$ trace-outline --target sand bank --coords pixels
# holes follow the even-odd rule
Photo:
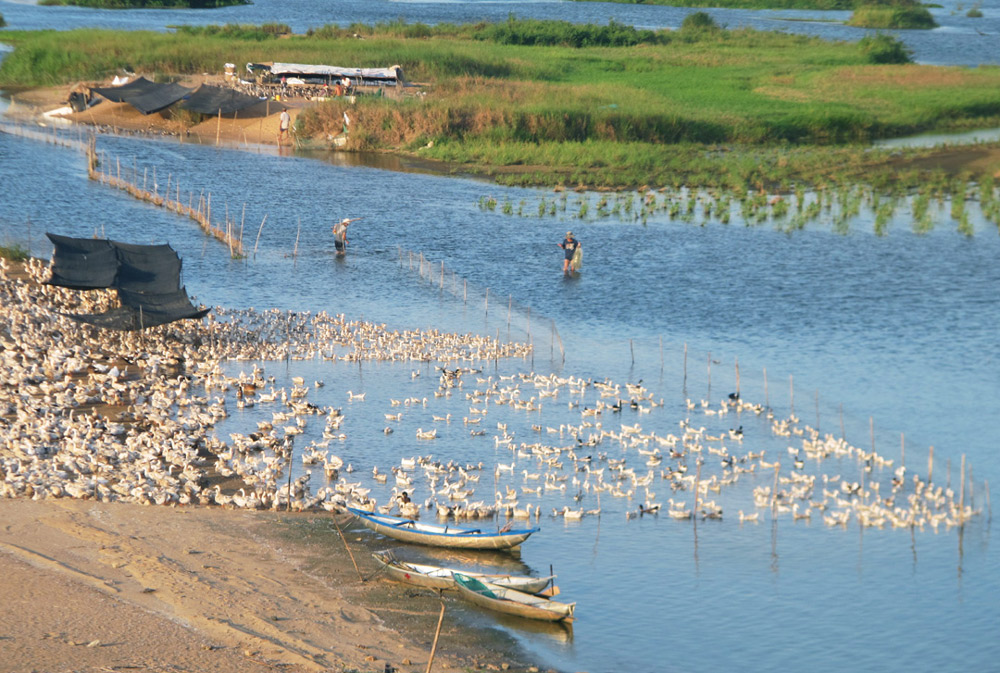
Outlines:
[[[44,501],[0,499],[0,595],[4,596],[4,611],[0,611],[1,671],[212,671],[216,673],[245,673],[249,671],[384,671],[387,664],[400,671],[425,671],[441,603],[428,592],[415,592],[377,577],[362,583],[330,515],[289,515],[198,507],[170,508],[76,500]],[[446,613],[433,670],[501,669],[503,656],[489,650]],[[370,578],[376,569],[359,535],[347,529],[346,533],[362,574]]]

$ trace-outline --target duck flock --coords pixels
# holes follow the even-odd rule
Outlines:
[[[554,517],[570,522],[599,517],[623,521],[645,516],[754,522],[763,517],[783,517],[840,526],[929,528],[959,526],[978,514],[964,488],[933,482],[874,450],[866,451],[734,393],[716,401],[696,400],[666,405],[641,384],[513,371],[503,374],[496,363],[529,357],[529,345],[429,330],[391,330],[382,325],[318,313],[217,309],[206,321],[176,323],[137,334],[105,331],[72,321],[63,314],[102,312],[116,301],[110,291],[85,293],[44,285],[48,266],[34,259],[25,266],[28,278],[14,279],[0,259],[0,496],[42,499],[63,497],[177,506],[197,504],[245,508],[337,511],[346,506],[415,517],[503,522]],[[270,362],[294,361],[336,362],[410,362],[407,380],[382,399],[303,377],[269,375]]]

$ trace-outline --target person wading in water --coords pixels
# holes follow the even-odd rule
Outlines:
[[[345,218],[333,226],[332,231],[337,255],[344,255],[346,251],[346,247],[348,242],[346,238],[346,232],[349,224],[363,218]]]
[[[564,260],[563,269],[564,275],[568,275],[576,270],[572,262],[577,249],[583,246],[574,236],[572,231],[567,231],[565,240],[558,244],[564,251]]]

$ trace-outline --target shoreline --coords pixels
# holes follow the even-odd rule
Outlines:
[[[0,621],[4,652],[0,673],[39,670],[105,671],[124,667],[142,671],[316,671],[426,671],[441,603],[436,595],[379,579],[370,551],[392,545],[352,528],[327,500],[294,493],[291,504],[275,483],[253,487],[268,497],[269,508],[237,509],[226,505],[241,488],[251,489],[248,476],[219,471],[221,457],[235,451],[212,436],[214,423],[204,412],[216,407],[197,393],[242,384],[217,373],[218,363],[238,354],[225,339],[245,339],[238,322],[224,323],[225,311],[207,324],[173,325],[147,330],[140,340],[79,325],[57,313],[98,309],[108,297],[81,298],[79,293],[37,284],[42,265],[36,260],[23,265],[0,262],[0,293],[7,326],[0,328],[0,355],[8,374],[0,390],[0,507],[0,593],[8,599]],[[449,616],[435,651],[434,670],[534,670],[512,638],[495,629],[479,629]],[[276,350],[295,350],[316,336],[301,341],[249,344],[255,358],[274,359]],[[442,343],[428,351],[447,358],[449,335],[439,335]],[[392,351],[351,354],[392,359]],[[398,334],[398,349],[408,347],[407,334]],[[203,335],[211,330],[213,347],[206,350]]]
[[[39,502],[26,499],[0,499],[5,525],[0,534],[0,589],[9,600],[3,623],[5,656],[0,671],[129,668],[136,670],[212,670],[218,673],[240,673],[247,670],[300,672],[336,670],[383,671],[387,665],[398,671],[425,671],[441,602],[433,594],[376,578],[362,583],[328,515],[255,512],[204,507],[170,508],[67,499]],[[538,670],[493,648],[506,646],[491,636],[473,637],[451,614],[450,601],[433,663],[434,670]],[[363,539],[340,524],[362,572],[370,579],[377,570]]]
[[[261,103],[255,106],[242,118],[210,118],[189,127],[160,113],[143,115],[126,103],[115,103],[105,100],[88,110],[56,118],[68,124],[94,128],[98,133],[122,134],[128,132],[147,139],[175,138],[179,141],[246,151],[271,151],[281,154],[292,152],[326,160],[337,156],[336,162],[376,167],[388,170],[481,180],[502,185],[502,178],[549,174],[554,178],[569,176],[565,169],[535,165],[484,166],[454,163],[425,158],[411,152],[393,151],[362,152],[337,150],[332,139],[304,138],[278,144],[277,139],[281,106],[288,106],[294,131],[296,117],[313,102],[294,98],[287,101]],[[977,143],[965,145],[943,145],[927,148],[896,148],[887,162],[887,170],[898,172],[914,170],[930,173],[939,171],[951,177],[989,172],[1000,179],[1000,143],[985,147]],[[8,93],[14,115],[9,108],[4,117],[38,122],[46,111],[61,107],[68,98],[69,84],[42,88],[28,88]],[[571,188],[607,192],[647,188],[648,185],[581,185]],[[220,84],[221,78],[216,76],[186,78],[183,83],[192,86],[202,83]],[[558,182],[529,182],[520,186],[532,185],[541,188],[558,188]]]

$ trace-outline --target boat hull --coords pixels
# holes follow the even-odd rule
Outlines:
[[[575,603],[563,603],[477,580],[461,574],[455,574],[455,585],[462,597],[475,605],[501,613],[535,620],[567,623],[573,621]]]
[[[538,528],[513,530],[506,532],[484,532],[480,529],[423,523],[415,520],[368,513],[354,508],[347,508],[363,525],[375,532],[400,541],[443,547],[462,549],[489,549],[496,550],[517,548]]]
[[[554,580],[554,576],[540,577],[469,572],[436,566],[406,563],[397,559],[387,550],[371,554],[389,576],[397,581],[434,590],[452,590],[456,588],[453,574],[457,572],[502,586],[533,594],[541,593]]]

